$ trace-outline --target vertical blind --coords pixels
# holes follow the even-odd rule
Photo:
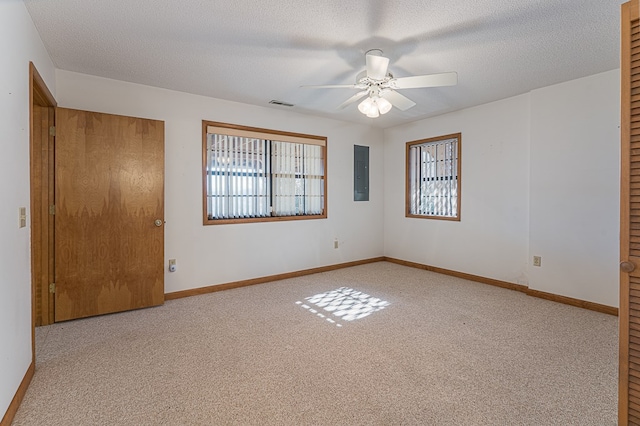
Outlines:
[[[272,154],[273,164],[273,215],[278,216],[289,216],[301,214],[308,215],[322,214],[323,171],[322,146],[274,141]]]
[[[437,141],[409,146],[409,180],[410,214],[446,217],[456,217],[458,209],[458,138]]]
[[[206,155],[206,187],[207,215],[209,219],[233,219],[278,216],[317,215],[324,213],[324,147],[320,145],[280,141],[232,135],[208,133]]]
[[[269,145],[264,140],[216,134],[207,134],[207,155],[207,208],[209,218],[265,217],[269,215],[269,206],[270,186],[267,174],[269,158]]]

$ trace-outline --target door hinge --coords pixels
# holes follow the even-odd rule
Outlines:
[[[50,205],[49,208],[49,214],[51,215],[55,215],[55,205]]]
[[[56,135],[56,127],[54,126],[50,126],[49,129],[49,135],[55,137]]]
[[[55,283],[50,283],[49,286],[49,293],[55,293],[56,285]]]

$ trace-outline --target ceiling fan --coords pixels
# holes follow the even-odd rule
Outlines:
[[[381,49],[371,49],[365,53],[366,63],[366,69],[357,75],[355,84],[337,85],[313,85],[301,86],[307,88],[344,88],[359,89],[360,91],[341,104],[337,109],[342,109],[368,95],[369,96],[358,105],[359,110],[368,117],[375,118],[382,114],[386,114],[394,106],[402,111],[406,110],[416,105],[413,101],[395,90],[404,89],[449,86],[457,84],[457,73],[452,72],[396,78],[388,70],[389,58],[383,57]]]

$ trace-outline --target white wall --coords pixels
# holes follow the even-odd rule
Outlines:
[[[537,90],[531,93],[531,110],[530,243],[530,256],[537,255],[542,256],[542,266],[530,268],[530,288],[618,307],[619,283],[619,210],[620,86],[619,69]]]
[[[533,289],[618,307],[619,206],[619,70],[608,72],[540,89],[527,94],[385,130],[385,255],[411,261],[529,286]],[[405,142],[462,131],[462,222],[404,218]],[[542,256],[542,267],[532,267],[533,255]]]
[[[24,5],[21,1],[2,1],[0,5],[0,55],[2,62],[0,69],[0,128],[2,132],[2,153],[0,157],[0,253],[0,350],[0,419],[4,415],[32,360],[31,333],[31,318],[30,227],[18,228],[18,208],[24,205],[29,213],[30,200],[29,179],[29,61],[33,61],[51,91],[54,92],[54,69]]]
[[[385,130],[385,256],[401,259],[510,282],[526,284],[526,275],[528,239],[528,201],[529,99],[527,95],[512,98]],[[405,142],[458,132],[462,132],[461,221],[448,221],[405,217]]]
[[[165,121],[165,220],[165,259],[177,258],[178,272],[165,274],[165,292],[171,292],[381,256],[383,252],[383,176],[382,135],[380,131],[359,125],[294,113],[290,111],[254,106],[57,70],[57,102],[64,107],[156,119]],[[201,123],[203,119],[328,137],[328,219],[229,225],[202,226]],[[353,202],[353,144],[370,146],[371,193],[369,202]],[[339,240],[339,250],[332,247],[336,236]]]

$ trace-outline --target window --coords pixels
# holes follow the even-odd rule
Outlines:
[[[326,138],[322,137],[281,132],[213,122],[203,121],[203,168],[204,224],[216,224],[281,220],[326,218]]]
[[[461,141],[461,133],[443,136],[406,143],[407,174],[406,191],[406,217],[430,218],[452,220],[460,220],[460,191]]]

